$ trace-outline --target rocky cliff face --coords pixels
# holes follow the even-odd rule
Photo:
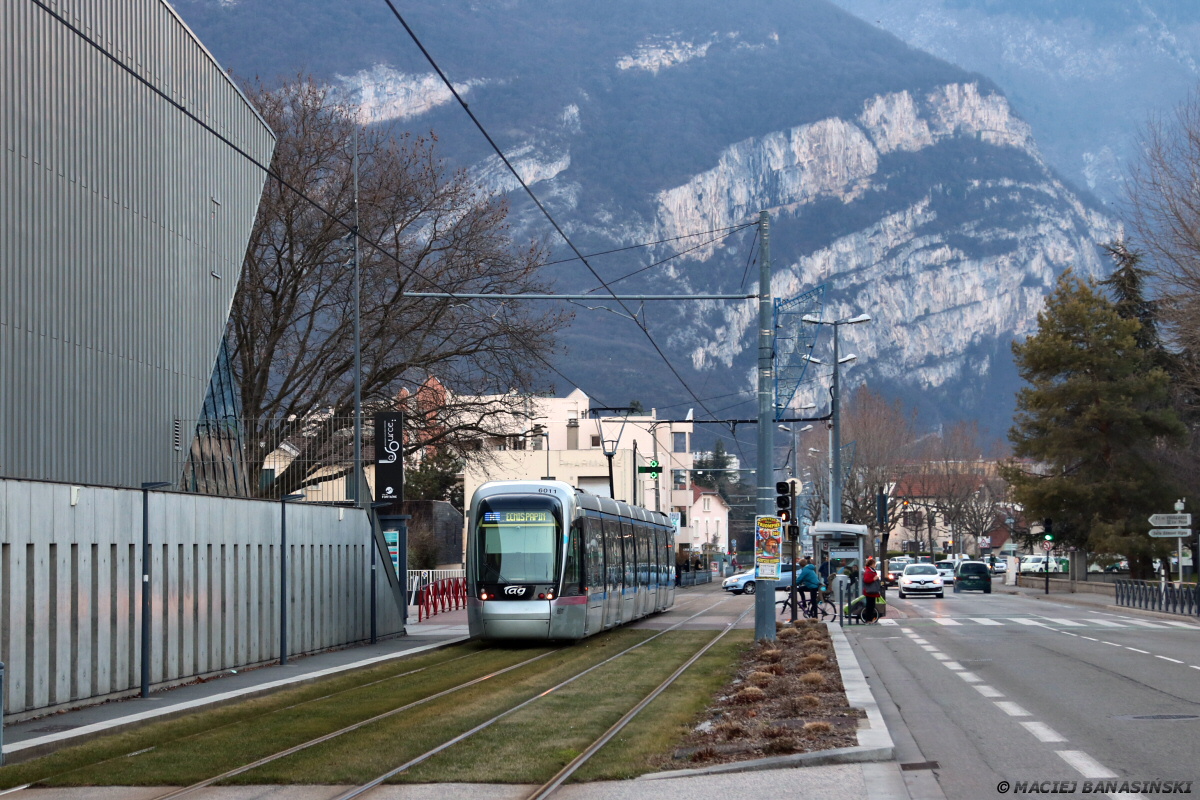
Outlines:
[[[869,312],[875,322],[845,330],[845,347],[859,356],[846,373],[851,384],[866,380],[922,406],[929,421],[971,416],[996,433],[1007,428],[1015,389],[1009,344],[1032,330],[1046,290],[1066,267],[1094,276],[1104,271],[1096,244],[1117,236],[1118,226],[1067,188],[1043,160],[1032,129],[988,79],[934,59],[821,0],[767,0],[750,15],[738,3],[699,0],[680,6],[619,0],[600,5],[572,1],[548,6],[523,0],[489,3],[412,3],[405,12],[519,171],[584,252],[602,252],[654,240],[663,244],[592,260],[601,274],[623,293],[754,291],[754,232],[700,234],[752,222],[764,208],[772,213],[773,293],[785,298],[825,284],[828,316]],[[423,63],[395,64],[397,25],[381,18],[377,27],[395,35],[374,48],[363,24],[327,74],[370,121],[392,120],[417,130],[436,130],[445,152],[512,200],[515,231],[545,238],[547,227]],[[742,390],[748,405],[725,413],[741,416],[752,407],[757,311],[753,301],[648,305],[646,323],[699,394]],[[562,371],[613,405],[636,397],[648,407],[692,401],[671,379],[639,331],[614,315],[579,311]],[[266,0],[243,0],[234,7],[211,0],[179,0],[181,11],[221,59],[222,46],[205,33],[241,31],[258,12],[271,19]],[[593,288],[596,280],[577,266],[559,265],[561,289]],[[827,398],[822,379],[803,386],[797,404]],[[262,74],[294,72],[254,65]],[[684,250],[685,255],[637,272]]]

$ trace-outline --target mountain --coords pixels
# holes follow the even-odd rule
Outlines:
[[[1170,112],[1200,80],[1200,4],[1188,0],[1016,0],[833,0],[837,5],[918,48],[965,68],[985,73],[1003,88],[1018,113],[1034,127],[1047,160],[1078,186],[1086,187],[1105,203],[1118,203],[1123,196],[1122,181],[1137,153],[1138,129],[1152,115]]]
[[[755,288],[755,231],[693,236],[754,221],[763,208],[772,212],[773,293],[784,298],[825,284],[826,316],[869,312],[875,321],[844,330],[842,348],[859,356],[843,375],[907,399],[929,423],[972,417],[993,434],[1008,428],[1016,385],[1009,343],[1033,330],[1044,295],[1064,268],[1094,276],[1106,270],[1096,244],[1118,235],[1117,223],[1058,177],[1040,153],[1032,131],[992,81],[923,52],[822,0],[662,3],[505,0],[404,3],[404,16],[505,153],[583,252],[593,253],[684,236],[691,238],[591,259],[607,282],[691,247],[690,253],[611,285],[622,293],[713,293]],[[384,5],[348,6],[306,0],[181,0],[174,5],[222,64],[240,75],[317,74],[362,104],[364,118],[437,133],[441,152],[512,198],[516,231],[552,240],[547,223],[523,196]],[[752,417],[758,306],[750,301],[647,303],[646,325],[698,396],[719,417]],[[560,369],[604,405],[624,405],[632,399],[676,413],[697,404],[670,375],[641,331],[615,314],[579,310]],[[560,290],[592,289],[598,282],[577,263],[553,265]],[[799,391],[797,404],[827,398],[827,379],[816,376]]]

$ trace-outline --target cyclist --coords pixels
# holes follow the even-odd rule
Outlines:
[[[803,566],[796,578],[798,590],[804,603],[806,617],[815,617],[817,608],[817,592],[821,585],[821,579],[817,570],[813,565],[811,559],[805,558],[802,562]]]

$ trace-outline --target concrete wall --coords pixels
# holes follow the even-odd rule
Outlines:
[[[6,666],[5,709],[12,720],[87,700],[134,692],[140,689],[141,652],[142,496],[141,491],[0,479],[0,659]],[[151,544],[151,684],[160,684],[279,658],[280,584],[280,503],[153,492],[149,494],[149,532]],[[370,527],[364,511],[289,503],[287,515],[289,655],[301,654],[364,640],[370,634]],[[381,636],[402,632],[404,623],[385,580],[378,588],[378,631]]]

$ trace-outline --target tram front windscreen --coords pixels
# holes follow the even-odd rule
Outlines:
[[[476,535],[477,581],[484,583],[532,583],[543,584],[556,582],[561,552],[561,507],[549,497],[494,497],[481,500],[478,513]]]

